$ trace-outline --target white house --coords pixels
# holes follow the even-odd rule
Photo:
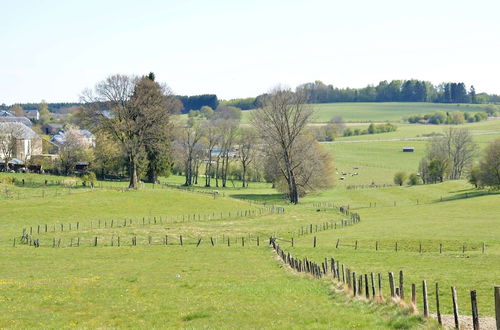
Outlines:
[[[22,123],[18,122],[0,122],[0,157],[4,158],[7,150],[11,153],[10,157],[19,159],[23,161],[28,159],[32,156],[42,154],[42,140],[33,130]]]
[[[40,115],[38,110],[28,110],[24,111],[25,118],[26,117],[31,120],[38,120],[40,119]]]
[[[95,137],[90,131],[86,130],[71,129],[71,133],[78,137],[78,138],[82,145],[88,148],[92,148],[95,147]],[[51,142],[59,147],[63,145],[65,143],[66,139],[66,134],[70,132],[68,130],[68,132],[61,130],[51,138]]]

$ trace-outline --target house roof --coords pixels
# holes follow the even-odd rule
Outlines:
[[[58,145],[63,145],[66,140],[66,135],[65,131],[60,131],[52,137],[50,141],[55,144]],[[94,136],[90,131],[86,130],[74,130],[76,133],[85,138],[90,139],[94,137]]]
[[[13,117],[15,116],[11,113],[5,110],[0,110],[0,117]]]
[[[21,123],[17,122],[0,122],[0,134],[11,134],[17,139],[25,139],[23,140],[34,139],[38,137],[38,136],[32,129],[25,125]]]
[[[25,110],[24,112],[25,116],[32,117],[36,117],[39,113],[39,111],[37,110]]]
[[[24,117],[18,117],[12,116],[6,117],[8,116],[2,117],[0,114],[0,122],[14,122],[23,124],[28,127],[31,128],[33,124],[32,123],[28,118]]]

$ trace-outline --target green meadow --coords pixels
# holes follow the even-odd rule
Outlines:
[[[446,112],[459,111],[468,111],[475,112],[484,110],[484,105],[464,104],[450,104],[434,103],[412,102],[376,102],[372,103],[354,102],[340,103],[310,104],[315,111],[315,115],[313,121],[318,123],[330,121],[334,116],[340,116],[347,122],[381,122],[385,121],[400,122],[405,117],[412,115],[442,111]],[[252,111],[243,111],[243,122],[249,122]]]
[[[436,322],[422,318],[422,280],[427,280],[431,313],[435,313],[434,284],[439,282],[443,313],[451,314],[450,286],[457,287],[460,314],[470,315],[469,290],[477,290],[480,317],[494,316],[492,289],[500,275],[500,197],[497,191],[476,190],[464,180],[432,185],[393,187],[393,177],[396,171],[416,172],[430,135],[443,132],[448,126],[399,124],[396,132],[339,138],[322,146],[332,154],[336,173],[336,186],[329,190],[310,193],[297,205],[292,205],[268,183],[251,182],[249,188],[241,188],[241,182],[229,179],[227,188],[204,188],[202,182],[189,188],[182,187],[185,178],[174,175],[161,179],[162,185],[143,184],[138,191],[127,191],[127,181],[98,181],[93,189],[76,178],[47,175],[0,173],[0,252],[2,259],[0,270],[0,328],[165,328],[362,328],[371,329],[402,328],[409,329],[436,328]],[[359,274],[382,273],[384,297],[388,297],[387,273],[404,271],[407,298],[414,282],[417,286],[417,312],[390,302],[380,303],[354,298],[329,277],[317,280],[307,275],[295,273],[281,263],[268,245],[269,237],[278,237],[283,248],[298,258],[306,257],[318,262],[332,256]],[[475,111],[473,105],[393,104],[323,104],[324,119],[345,110],[345,119],[353,122],[397,120],[408,114],[441,110],[433,106]],[[455,126],[469,128],[480,152],[489,143],[500,136],[500,121],[491,121]],[[348,206],[363,219],[355,225],[342,227],[340,223],[346,217],[332,207],[318,207],[317,202]],[[37,249],[21,240],[23,229],[41,244]],[[415,146],[415,153],[402,153],[403,146]],[[304,228],[313,226],[315,232],[302,235]],[[378,188],[366,188],[374,182]]]

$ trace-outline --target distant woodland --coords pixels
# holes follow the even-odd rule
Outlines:
[[[308,103],[357,102],[423,102],[446,103],[469,103],[473,104],[500,103],[500,95],[481,93],[477,93],[473,85],[468,88],[463,82],[450,82],[434,85],[427,81],[411,79],[412,80],[402,80],[382,81],[377,85],[371,85],[361,88],[340,88],[318,81],[298,85],[297,90],[304,90],[308,96]],[[182,113],[187,113],[192,110],[199,110],[204,106],[208,106],[214,109],[220,105],[233,106],[245,110],[258,108],[266,94],[253,97],[224,100],[219,100],[216,94],[205,94],[201,95],[187,96],[176,95],[182,104]],[[60,113],[62,109],[81,105],[81,103],[61,103],[48,103],[48,110],[53,113]],[[35,110],[39,108],[39,103],[18,104],[25,110]],[[11,105],[0,104],[0,110],[8,110]]]

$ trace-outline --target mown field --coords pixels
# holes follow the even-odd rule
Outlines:
[[[434,103],[412,102],[376,102],[372,103],[354,102],[336,103],[314,104],[311,105],[315,111],[314,122],[328,122],[335,116],[340,116],[347,122],[354,122],[387,121],[400,122],[404,117],[424,113],[429,113],[437,111],[470,111],[474,112],[481,111],[484,107],[483,105],[463,104],[446,104]],[[243,111],[243,122],[249,122],[251,111]]]

